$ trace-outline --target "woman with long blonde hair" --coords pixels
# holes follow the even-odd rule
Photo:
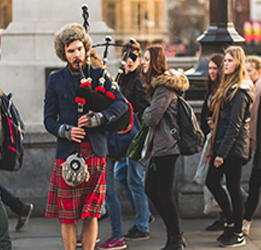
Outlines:
[[[241,173],[243,164],[249,159],[250,137],[250,133],[249,129],[250,123],[250,109],[254,99],[253,84],[248,75],[245,66],[245,54],[242,48],[238,46],[231,46],[225,50],[224,57],[224,64],[222,80],[218,89],[214,96],[210,106],[213,111],[213,115],[209,122],[212,132],[212,143],[213,157],[210,163],[206,184],[218,203],[227,219],[227,226],[222,234],[217,239],[222,247],[236,247],[246,244],[244,236],[242,232],[243,206],[243,201],[240,186]],[[221,179],[225,173],[226,183],[232,202],[232,207],[231,207],[228,196],[221,185]]]

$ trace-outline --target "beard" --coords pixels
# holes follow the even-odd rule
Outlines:
[[[84,61],[75,60],[74,62],[73,60],[73,63],[66,62],[68,63],[68,66],[70,70],[72,73],[77,75],[80,74],[79,66],[80,67],[83,69],[85,68],[86,62]]]

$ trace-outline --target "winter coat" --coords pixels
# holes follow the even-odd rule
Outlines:
[[[225,101],[223,105],[220,109],[216,132],[214,145],[213,150],[214,154],[221,157],[225,159],[228,156],[232,156],[248,160],[250,156],[250,113],[251,105],[253,102],[254,97],[253,84],[250,80],[244,80],[240,88],[237,92],[234,97],[231,101]],[[230,95],[234,89],[238,85],[234,85],[227,94]]]
[[[1,110],[2,102],[0,102],[0,161],[2,158],[2,150],[3,140],[3,136],[2,121],[2,117]],[[1,87],[0,90],[0,98],[2,98],[3,94]]]
[[[146,96],[146,93],[144,89],[143,84],[141,80],[138,75],[138,70],[140,69],[136,69],[136,70],[127,74],[123,74],[119,82],[120,89],[123,94],[132,105],[133,105],[134,111],[138,116],[140,120],[142,114],[144,110],[149,104],[149,102]]]
[[[176,155],[180,154],[180,150],[177,141],[170,133],[170,129],[169,124],[172,124],[173,127],[178,129],[177,117],[178,113],[177,101],[178,101],[177,93],[185,92],[189,87],[189,82],[186,76],[182,75],[177,72],[173,70],[168,70],[163,74],[153,79],[151,83],[152,88],[151,101],[150,106],[145,109],[144,114],[144,122],[149,126],[149,130],[147,138],[147,146],[148,150],[145,158],[153,157],[157,156]]]
[[[254,105],[257,104],[259,104],[254,107],[256,107],[256,111],[255,115],[256,125],[255,127],[256,131],[254,131],[256,136],[256,147],[253,164],[253,168],[260,169],[261,169],[261,104],[260,106],[261,100],[261,79],[260,77],[256,83],[255,82],[256,95],[256,99]],[[252,113],[254,106],[251,111],[251,115]],[[256,85],[258,84],[259,86]],[[258,92],[257,90],[258,87]],[[251,118],[252,120],[252,117]]]
[[[250,130],[250,138],[252,141],[252,147],[253,145],[252,151],[255,152],[256,148],[257,133],[257,129],[258,111],[260,101],[261,91],[261,76],[255,83],[255,101],[253,105],[252,104],[251,113]]]

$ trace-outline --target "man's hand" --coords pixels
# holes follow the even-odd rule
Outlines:
[[[72,140],[78,143],[81,143],[84,138],[86,133],[85,132],[83,128],[76,127],[72,127],[71,132],[71,140]]]
[[[85,115],[81,116],[78,120],[78,127],[80,127],[80,128],[85,126],[91,128],[96,127],[102,125],[105,121],[105,119],[102,114],[103,113],[90,111]]]
[[[81,143],[81,140],[84,139],[85,133],[84,129],[76,127],[74,127],[70,125],[66,124],[62,124],[59,129],[58,133],[60,138],[66,139],[70,141],[74,141],[80,143]]]

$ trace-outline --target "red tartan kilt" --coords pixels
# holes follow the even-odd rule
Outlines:
[[[46,210],[46,217],[52,217],[59,218],[59,222],[68,224],[77,223],[79,218],[83,219],[88,216],[99,218],[101,216],[102,206],[104,202],[106,189],[106,158],[101,158],[95,155],[90,146],[90,143],[85,143],[81,145],[81,152],[86,161],[90,174],[90,178],[89,180],[76,187],[72,187],[66,184],[62,177],[62,168],[61,164],[67,159],[56,159],[51,179],[51,185],[50,183],[49,193]]]

